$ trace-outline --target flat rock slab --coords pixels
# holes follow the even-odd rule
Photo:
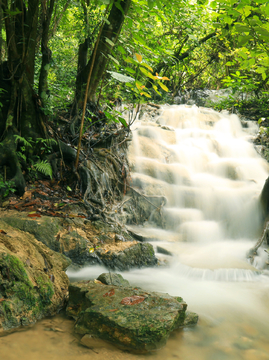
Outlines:
[[[69,302],[67,308],[67,314],[73,317],[77,320],[75,326],[75,332],[83,335],[88,334],[110,342],[124,349],[139,352],[146,352],[158,349],[165,345],[170,334],[173,330],[185,325],[185,318],[187,321],[187,325],[195,325],[198,320],[198,315],[191,313],[187,315],[186,311],[187,305],[181,297],[171,296],[167,294],[154,292],[148,292],[141,289],[128,286],[105,285],[98,280],[93,281],[82,281],[71,284],[69,288]]]

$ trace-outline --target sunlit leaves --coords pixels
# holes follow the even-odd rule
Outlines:
[[[106,71],[109,73],[110,73],[113,78],[119,81],[124,83],[131,82],[135,81],[135,79],[131,77],[115,72],[111,71]]]
[[[142,56],[139,54],[135,53],[135,58],[136,56],[137,61],[141,63],[142,61]]]

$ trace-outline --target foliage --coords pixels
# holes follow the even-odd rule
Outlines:
[[[27,139],[18,135],[14,135],[16,141],[22,142],[22,144],[17,152],[18,157],[23,161],[28,164],[27,169],[33,179],[37,177],[37,171],[41,173],[46,176],[49,176],[52,180],[52,168],[50,164],[47,160],[43,160],[38,156],[36,156],[36,163],[29,157],[29,149],[35,147],[39,147],[40,155],[45,154],[50,154],[52,151],[52,145],[58,142],[53,139],[48,139],[38,138],[34,140],[30,137]]]
[[[1,175],[0,176],[0,198],[6,198],[10,193],[14,193],[16,189],[15,190],[15,186],[14,182],[9,180],[5,181]]]
[[[213,102],[207,101],[207,106],[211,107],[218,111],[227,110],[233,112],[237,112],[247,117],[258,121],[260,125],[264,120],[268,119],[266,122],[267,124],[269,122],[269,110],[268,106],[269,102],[268,97],[268,93],[263,93],[260,98],[254,97],[247,99],[241,99],[237,97],[232,95],[225,99],[218,102]]]
[[[41,161],[33,165],[36,170],[42,173],[46,176],[49,176],[52,180],[52,169],[50,163],[49,164],[47,160],[43,161]]]

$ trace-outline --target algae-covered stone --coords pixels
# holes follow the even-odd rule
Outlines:
[[[182,298],[171,296],[167,294],[154,292],[148,292],[138,288],[125,287],[112,285],[106,285],[91,281],[82,281],[69,285],[69,292],[70,297],[67,309],[67,314],[76,318],[75,332],[83,335],[88,334],[113,343],[122,348],[139,352],[145,352],[158,349],[164,346],[171,332],[179,327],[184,326],[185,316],[187,305]]]

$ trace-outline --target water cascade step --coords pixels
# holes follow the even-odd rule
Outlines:
[[[249,127],[242,127],[239,118],[235,115],[230,115],[226,113],[218,113],[210,109],[193,106],[180,105],[182,106],[163,106],[161,116],[148,120],[144,118],[135,122],[133,132],[133,141],[130,147],[130,161],[132,165],[132,184],[137,190],[146,195],[163,195],[167,200],[161,211],[161,219],[153,215],[147,219],[144,225],[144,229],[140,227],[136,229],[144,234],[146,238],[166,244],[171,252],[171,238],[175,243],[172,251],[178,264],[189,266],[188,253],[192,254],[196,253],[197,249],[190,245],[194,243],[198,244],[199,252],[201,244],[211,244],[210,258],[204,254],[207,259],[208,269],[217,268],[213,259],[217,257],[218,253],[230,249],[231,253],[235,242],[244,242],[246,249],[258,235],[261,228],[261,213],[258,198],[269,170],[267,162],[258,155],[251,141],[258,129],[251,122]],[[219,262],[219,271],[223,268],[230,268],[229,275],[225,274],[223,278],[232,278],[232,269],[236,269],[236,261],[229,262],[231,257],[227,257],[227,262]],[[250,270],[247,260],[240,258],[237,263],[240,270],[240,280],[242,276],[242,260],[246,270],[246,278],[251,279],[248,273],[255,269]],[[192,262],[192,268],[196,269],[196,276],[202,261]],[[207,277],[206,273],[203,268],[201,278]],[[184,253],[179,243],[184,243]],[[207,276],[212,280],[212,274]],[[218,243],[217,248],[213,245]]]

